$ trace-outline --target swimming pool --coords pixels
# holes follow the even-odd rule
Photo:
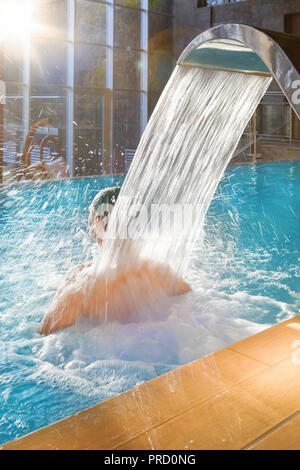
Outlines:
[[[66,271],[73,265],[91,258],[95,249],[87,229],[88,205],[101,187],[122,183],[122,178],[99,177],[36,184],[30,183],[2,188],[0,192],[1,301],[0,314],[0,444],[25,434],[141,383],[180,365],[232,343],[277,322],[299,313],[300,259],[300,162],[279,162],[229,167],[219,186],[207,216],[202,240],[196,244],[187,277],[194,291],[181,298],[173,299],[169,306],[169,316],[162,320],[127,324],[110,323],[96,326],[84,320],[75,326],[46,337],[39,336],[35,330]]]

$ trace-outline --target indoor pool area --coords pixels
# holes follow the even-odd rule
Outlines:
[[[133,468],[143,465],[203,465],[202,450],[219,456],[228,455],[265,455],[255,451],[300,451],[300,8],[297,0],[0,0],[0,459],[21,451],[69,451],[96,456],[100,465],[120,465]]]
[[[193,291],[183,298],[171,300],[168,312],[162,312],[162,320],[123,324],[116,322],[108,324],[93,324],[82,318],[78,324],[49,336],[41,337],[36,330],[46,308],[67,271],[74,265],[93,258],[95,247],[87,228],[88,207],[99,189],[122,183],[123,177],[98,177],[14,185],[1,189],[1,230],[0,234],[2,258],[1,281],[1,313],[0,330],[2,345],[0,370],[2,414],[0,424],[1,444],[31,432],[127,390],[164,373],[234,343],[262,330],[297,315],[300,307],[299,281],[300,223],[297,211],[300,206],[300,161],[292,161],[228,167],[220,183],[207,215],[202,240],[195,246],[187,276]]]

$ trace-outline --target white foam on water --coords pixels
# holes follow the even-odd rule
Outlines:
[[[100,400],[121,392],[174,368],[208,354],[260,331],[270,325],[256,323],[240,317],[243,308],[250,309],[259,316],[260,310],[264,308],[263,300],[243,293],[239,295],[216,295],[218,288],[214,279],[206,277],[206,281],[192,292],[183,297],[172,299],[161,315],[161,319],[148,320],[124,324],[117,322],[94,324],[84,318],[70,328],[42,338],[36,337],[32,338],[32,329],[35,325],[29,327],[28,322],[20,325],[19,338],[31,337],[28,341],[32,349],[34,340],[33,357],[35,363],[32,369],[31,379],[64,390],[72,390],[77,393]],[[18,348],[26,346],[26,340],[18,340]],[[205,279],[205,272],[198,272],[199,279]],[[194,275],[190,272],[191,281]]]
[[[74,326],[45,337],[38,335],[35,330],[43,308],[40,304],[47,292],[41,292],[41,297],[34,303],[32,299],[27,305],[15,306],[0,316],[10,337],[10,331],[14,330],[14,339],[9,342],[8,361],[19,365],[23,370],[22,381],[49,387],[55,391],[70,392],[82,397],[82,407],[87,400],[100,401],[129,389],[142,382],[229,345],[266,328],[270,324],[257,320],[265,317],[266,311],[275,308],[278,312],[278,318],[283,319],[294,315],[293,306],[259,295],[252,295],[243,290],[230,292],[227,287],[231,283],[235,286],[238,281],[233,270],[229,278],[223,279],[222,267],[234,262],[235,251],[227,250],[218,264],[210,262],[220,256],[222,250],[215,238],[212,245],[203,242],[192,252],[192,259],[186,274],[186,279],[193,287],[193,291],[184,296],[171,299],[157,310],[155,319],[150,319],[147,312],[141,311],[140,321],[124,324],[117,322],[99,323],[82,318]],[[2,376],[2,380],[8,380],[7,394],[13,393],[14,386],[20,379],[16,368],[16,373]],[[24,316],[25,311],[31,312]]]

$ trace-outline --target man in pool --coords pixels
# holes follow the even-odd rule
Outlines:
[[[138,262],[135,258],[135,263],[129,263],[97,275],[95,268],[95,263],[91,262],[76,266],[69,271],[61,288],[57,291],[48,311],[38,328],[39,334],[48,334],[71,325],[82,315],[102,321],[108,318],[110,321],[117,320],[123,322],[131,321],[133,310],[142,311],[141,306],[146,304],[150,305],[153,298],[165,298],[171,296],[183,294],[191,290],[189,285],[175,275],[167,265],[159,264],[146,259]],[[117,186],[102,190],[96,195],[89,208],[89,216],[88,221],[90,233],[99,246],[101,255],[101,247],[110,217],[121,188]]]

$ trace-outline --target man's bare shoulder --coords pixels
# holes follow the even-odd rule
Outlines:
[[[91,261],[89,262],[83,263],[72,267],[67,273],[65,279],[66,282],[71,282],[76,280],[78,276],[78,275],[83,274],[83,272],[90,268],[93,264],[93,262]]]

